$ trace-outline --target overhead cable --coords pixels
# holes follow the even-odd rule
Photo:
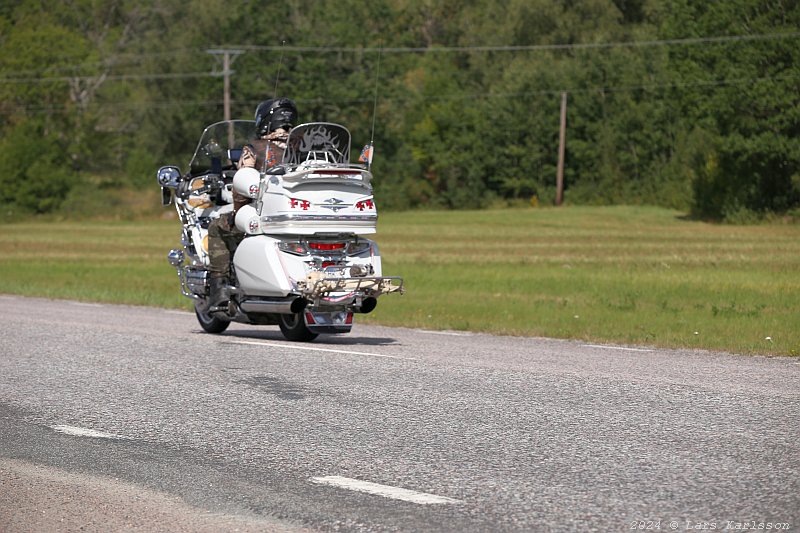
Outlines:
[[[467,46],[449,47],[445,46],[419,47],[324,47],[265,45],[237,45],[228,47],[250,51],[282,51],[300,53],[340,53],[344,52],[363,53],[390,53],[394,54],[411,53],[495,52],[546,51],[593,49],[650,47],[661,46],[711,44],[800,38],[800,32],[776,32],[778,33],[672,39],[666,39],[643,41],[628,41],[597,43],[582,43],[523,45]],[[5,74],[19,75],[38,72],[42,73],[101,66],[112,67],[120,65],[119,59],[133,54],[120,54],[104,61],[44,68],[38,71],[32,70],[12,71]],[[210,75],[205,73],[171,75],[161,74],[131,74],[126,77],[113,76],[108,79],[165,79],[160,77],[202,77]],[[180,49],[171,51],[136,55],[137,61],[145,57],[152,57],[191,53],[192,49]],[[5,77],[0,79],[0,83],[40,83],[39,78],[21,78]],[[71,81],[76,77],[43,77],[42,81]],[[87,79],[92,79],[91,75],[83,77]]]
[[[375,47],[328,47],[286,46],[285,51],[290,52],[338,52],[409,53],[489,52],[500,52],[592,49],[605,48],[665,46],[670,45],[688,45],[784,39],[796,38],[800,37],[800,32],[782,32],[778,33],[689,38],[677,39],[667,39],[644,41],[628,41],[597,43],[585,43],[522,45],[474,46],[389,47],[385,48]],[[280,50],[281,46],[263,45],[235,45],[240,49],[258,51],[275,51]]]

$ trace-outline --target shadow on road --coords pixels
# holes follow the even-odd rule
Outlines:
[[[391,345],[398,346],[402,344],[396,339],[387,337],[359,337],[345,334],[343,335],[321,335],[313,341],[309,343],[296,343],[299,344],[306,344],[320,346],[386,346]],[[222,333],[217,335],[219,337],[230,337],[271,341],[278,341],[291,342],[286,340],[280,331],[271,329],[261,329],[257,330],[245,329],[239,329],[232,327]],[[197,329],[196,333],[205,335],[209,334]]]

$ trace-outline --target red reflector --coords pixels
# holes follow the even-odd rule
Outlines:
[[[353,322],[353,313],[349,312],[346,317],[345,322],[345,324],[351,325]]]
[[[309,243],[309,247],[316,250],[320,250],[327,251],[344,249],[346,245],[345,243],[314,243]]]
[[[326,267],[336,266],[336,262],[330,261],[326,261],[322,262],[322,268],[328,268]]]
[[[289,198],[290,208],[294,209],[299,207],[303,210],[307,210],[311,207],[311,203],[306,200],[302,200],[294,198]]]
[[[315,320],[314,320],[313,316],[310,312],[306,312],[305,315],[307,324],[312,325],[316,324]]]

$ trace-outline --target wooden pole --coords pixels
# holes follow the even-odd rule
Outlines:
[[[224,120],[229,121],[231,117],[230,112],[230,51],[225,50],[223,56],[224,93]]]
[[[223,119],[228,122],[231,117],[230,107],[231,103],[230,84],[230,77],[233,72],[231,69],[233,62],[237,56],[244,53],[244,50],[228,49],[212,49],[205,52],[217,56],[222,56],[223,67],[222,72],[217,74],[223,76],[224,80],[223,103]]]
[[[561,93],[560,129],[559,142],[559,147],[557,173],[557,183],[556,198],[555,202],[556,206],[560,206],[563,201],[563,191],[564,185],[563,181],[564,175],[565,144],[566,136],[566,121],[567,99],[567,92],[565,91]]]
[[[223,96],[223,119],[230,122],[231,116],[231,100],[230,77],[233,72],[231,68],[233,62],[237,56],[244,53],[244,50],[224,49],[212,49],[205,52],[217,56],[222,56],[223,65],[223,69],[221,73],[224,79]],[[233,124],[228,124],[228,146],[232,147],[234,143],[234,135]]]

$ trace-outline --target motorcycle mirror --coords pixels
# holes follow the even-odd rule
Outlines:
[[[168,187],[172,188],[176,187],[180,179],[180,171],[178,167],[172,166],[164,166],[159,169],[157,173],[157,182],[163,187]]]

